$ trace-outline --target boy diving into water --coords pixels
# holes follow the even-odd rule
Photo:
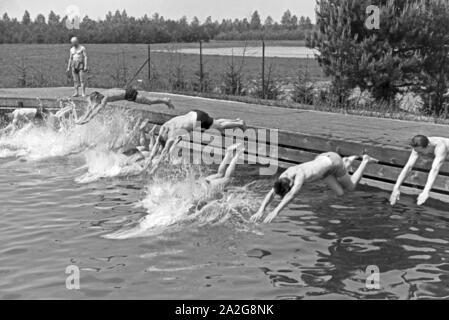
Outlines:
[[[207,199],[203,199],[194,204],[190,209],[191,214],[192,213],[202,209],[209,204],[210,200],[210,196],[216,191],[226,187],[230,183],[235,171],[238,161],[243,154],[245,149],[241,143],[237,143],[227,147],[225,155],[218,168],[217,173],[208,176],[202,181],[201,185],[205,193]]]
[[[443,164],[449,157],[449,139],[440,137],[427,137],[422,135],[418,135],[412,138],[411,145],[413,149],[408,161],[399,176],[390,198],[391,205],[395,205],[400,198],[400,188],[402,184],[412,170],[413,167],[421,156],[430,156],[434,157],[431,170],[430,170],[427,182],[422,193],[418,196],[417,204],[420,205],[424,204],[428,198],[433,185]]]
[[[158,104],[164,104],[170,109],[174,109],[174,106],[169,98],[152,98],[139,92],[133,88],[127,88],[126,90],[120,89],[111,89],[106,91],[102,93],[96,92],[91,93],[88,97],[88,109],[82,117],[76,121],[76,124],[81,125],[88,123],[91,119],[95,117],[109,102],[122,101],[122,100],[134,102],[141,104],[151,105]]]
[[[343,196],[345,190],[349,191],[353,191],[361,179],[364,171],[369,163],[378,162],[378,160],[364,154],[361,164],[354,174],[350,176],[347,171],[353,161],[357,159],[357,155],[346,158],[341,158],[337,153],[331,152],[327,152],[319,155],[312,161],[288,168],[276,181],[273,187],[264,200],[258,212],[251,217],[251,221],[255,222],[262,218],[265,209],[273,200],[276,194],[282,198],[278,206],[269,214],[265,218],[264,223],[270,223],[298,194],[304,183],[322,180],[339,196]]]
[[[0,131],[0,134],[4,134],[9,132],[13,134],[14,132],[18,130],[21,125],[24,124],[32,123],[36,125],[43,125],[47,124],[55,130],[58,120],[58,118],[54,115],[49,110],[44,107],[40,99],[37,97],[38,103],[38,108],[18,108],[8,115],[12,120],[10,124]]]
[[[198,110],[193,110],[184,115],[177,116],[169,120],[161,126],[158,137],[149,157],[147,167],[152,163],[153,158],[159,155],[161,159],[167,155],[172,153],[176,144],[180,141],[180,137],[195,130],[196,128],[200,128],[203,131],[210,129],[215,129],[222,132],[227,129],[238,128],[244,130],[246,129],[246,125],[244,121],[240,119],[215,119],[210,116],[206,112]],[[153,166],[150,174],[154,173],[157,170],[157,166]]]

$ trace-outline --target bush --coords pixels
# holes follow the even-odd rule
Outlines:
[[[252,86],[251,95],[252,95],[258,98],[272,100],[277,100],[284,92],[281,82],[278,78],[274,73],[273,65],[271,64],[268,69],[267,75],[263,85],[262,79],[259,79],[252,82]]]
[[[311,81],[309,73],[307,72],[299,71],[297,79],[294,83],[292,94],[292,101],[303,104],[307,104],[311,105],[314,104],[314,85]]]
[[[245,89],[243,83],[243,73],[242,71],[244,63],[244,54],[241,62],[239,65],[235,62],[235,58],[232,56],[230,62],[226,66],[225,71],[222,77],[222,93],[229,95],[235,95],[239,96],[245,94]]]
[[[374,101],[374,100],[371,93],[367,90],[363,90],[363,92],[357,85],[357,87],[350,91],[349,97],[348,98],[348,102],[352,105],[357,108],[365,108],[371,105]]]
[[[410,113],[418,114],[422,111],[424,104],[422,98],[418,95],[412,92],[407,92],[403,94],[399,93],[395,96],[395,101],[400,109]]]

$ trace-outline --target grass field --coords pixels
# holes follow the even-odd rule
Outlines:
[[[1,44],[0,49],[0,87],[41,86],[66,86],[72,83],[65,71],[67,65],[69,45],[9,44]],[[140,44],[86,44],[89,58],[89,86],[96,87],[114,87],[121,86],[132,77],[147,57],[147,46]],[[188,85],[199,79],[195,74],[199,69],[199,55],[176,53],[176,49],[198,47],[197,43],[190,44],[155,44],[151,45],[152,50],[170,50],[170,52],[153,52],[151,62],[153,75],[160,86],[167,85],[175,80],[182,79]],[[322,78],[322,72],[315,59],[287,58],[266,58],[267,71],[271,64],[273,73],[279,82],[286,83],[292,82],[297,76],[299,70],[308,70],[313,78]],[[221,82],[226,69],[232,61],[232,57],[216,56],[204,56],[204,70],[208,75],[211,87],[219,86]],[[245,57],[242,72],[245,82],[261,78],[261,59],[254,57]],[[245,46],[244,42],[212,42],[203,44],[205,48],[237,47]],[[303,46],[304,42],[294,41],[273,41],[267,42],[267,46]],[[146,66],[137,78],[148,81],[148,70]],[[234,61],[238,66],[243,58],[235,56]],[[258,42],[247,42],[246,46],[257,46]],[[170,90],[162,87],[158,89]]]

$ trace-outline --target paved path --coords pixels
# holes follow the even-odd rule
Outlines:
[[[321,136],[329,136],[378,145],[386,145],[403,147],[408,145],[409,139],[416,134],[422,134],[430,136],[444,136],[449,137],[449,126],[424,123],[376,118],[306,110],[283,108],[208,99],[168,94],[153,93],[158,96],[170,96],[176,107],[176,112],[169,112],[165,106],[150,106],[152,110],[167,113],[184,113],[193,109],[200,109],[210,113],[213,117],[224,118],[241,118],[251,125],[273,128],[302,133]],[[72,92],[72,88],[19,88],[17,89],[0,89],[0,98],[36,97],[47,98],[58,98],[70,96]],[[132,107],[132,103],[125,102],[126,104]],[[91,88],[88,92],[95,90]]]

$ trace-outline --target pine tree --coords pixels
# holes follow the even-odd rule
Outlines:
[[[252,14],[252,15],[250,23],[250,28],[253,30],[260,30],[261,28],[261,19],[259,14],[257,10]]]
[[[342,99],[347,91],[358,86],[363,90],[369,90],[376,99],[392,100],[399,90],[412,90],[423,93],[428,108],[433,105],[433,112],[440,112],[444,101],[443,94],[447,89],[449,66],[447,62],[449,41],[449,2],[445,0],[399,0],[377,1],[380,6],[380,30],[369,30],[365,25],[367,6],[376,1],[366,0],[319,0],[317,8],[317,29],[308,40],[308,46],[318,49],[320,53],[317,58],[325,73],[331,76],[337,93]]]
[[[22,24],[26,26],[29,25],[30,25],[31,21],[30,13],[26,10],[24,13],[22,20]]]

